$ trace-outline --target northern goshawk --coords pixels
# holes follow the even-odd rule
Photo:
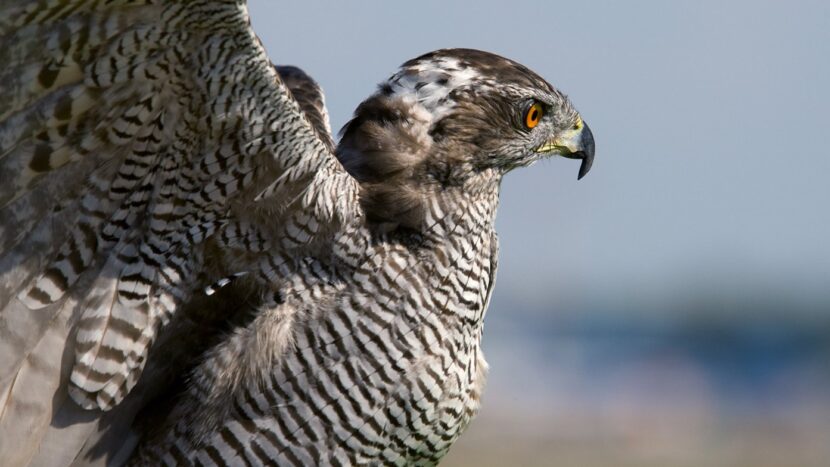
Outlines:
[[[469,49],[438,50],[407,62],[359,107],[334,146],[320,87],[297,67],[273,67],[251,27],[244,0],[0,0],[0,393],[0,457],[2,465],[136,464],[203,465],[436,464],[476,413],[487,367],[480,350],[482,322],[494,282],[498,246],[493,224],[503,174],[553,154],[582,159],[580,178],[590,169],[595,149],[591,132],[566,97],[525,66],[493,54]]]

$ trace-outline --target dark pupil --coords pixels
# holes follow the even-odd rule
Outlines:
[[[538,110],[534,108],[531,113],[530,116],[530,120],[533,121],[537,120]]]

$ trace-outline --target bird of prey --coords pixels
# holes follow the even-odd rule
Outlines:
[[[320,87],[299,68],[273,66],[252,29],[244,0],[0,0],[0,331],[0,464],[14,465],[275,465],[436,464],[476,414],[487,368],[480,349],[483,318],[494,283],[498,248],[494,225],[500,181],[507,172],[553,154],[582,159],[580,178],[590,169],[594,153],[593,135],[568,98],[526,67],[497,55],[469,49],[438,50],[408,61],[357,108],[335,147]]]

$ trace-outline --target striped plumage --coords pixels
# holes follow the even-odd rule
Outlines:
[[[444,212],[437,206],[430,216],[457,234],[449,236],[433,231],[431,238],[391,239],[381,238],[377,245],[368,245],[369,235],[364,236],[366,246],[352,270],[336,280],[337,286],[317,285],[321,299],[287,300],[258,315],[248,327],[211,351],[209,362],[198,369],[194,382],[169,419],[174,424],[146,444],[144,461],[153,466],[161,460],[175,466],[191,455],[206,465],[230,461],[257,465],[276,458],[278,465],[317,465],[338,460],[343,464],[361,464],[380,459],[385,462],[432,463],[440,459],[478,408],[478,399],[486,367],[479,350],[483,306],[490,289],[494,269],[495,238],[489,224],[494,213],[495,193],[489,193],[489,203],[465,205],[454,212]],[[273,350],[282,356],[277,364],[257,365],[263,350],[258,338],[280,346],[287,339],[272,335],[288,331],[284,316],[294,315],[292,347]],[[222,420],[220,430],[207,430],[205,420]],[[229,368],[245,373],[256,367],[266,374],[226,374]],[[312,273],[300,273],[304,288]],[[302,310],[309,302],[316,307]]]
[[[154,1],[150,0],[0,0],[0,196],[0,457],[5,465],[60,465],[96,463],[178,464],[431,464],[439,461],[476,412],[487,368],[479,349],[483,319],[496,270],[497,242],[493,226],[502,174],[552,153],[583,158],[582,176],[590,168],[594,140],[567,99],[531,71],[502,57],[471,50],[442,50],[408,62],[357,110],[335,150],[321,89],[297,67],[273,67],[250,27],[243,0]],[[538,122],[529,123],[531,103],[539,104]]]

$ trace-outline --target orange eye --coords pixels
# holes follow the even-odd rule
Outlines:
[[[526,112],[525,117],[525,124],[527,129],[532,129],[538,125],[541,120],[543,116],[544,112],[543,106],[537,102],[530,106]]]

